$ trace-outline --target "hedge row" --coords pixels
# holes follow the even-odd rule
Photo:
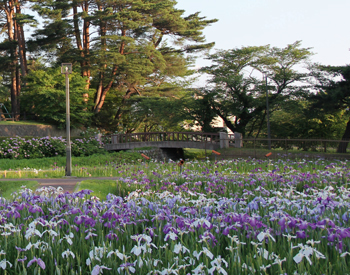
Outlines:
[[[10,138],[4,139],[0,142],[0,158],[19,159],[29,159],[49,157],[58,156],[66,156],[66,140],[61,137],[51,137],[33,138],[27,139],[19,137],[14,138]],[[91,137],[89,138],[83,138],[75,139],[71,141],[71,148],[72,156],[87,156],[104,151],[103,147],[103,143],[96,138]]]

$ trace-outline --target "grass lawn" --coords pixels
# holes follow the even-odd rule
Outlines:
[[[64,167],[66,164],[66,157],[64,156],[62,157],[39,158],[35,159],[0,159],[0,170],[7,170],[12,169],[12,170],[28,168],[43,169],[51,169],[57,167]],[[121,152],[119,153],[115,153],[97,154],[89,156],[79,157],[72,157],[72,165],[75,167],[86,167],[103,166],[107,163],[112,162],[132,162],[129,160],[136,160],[140,158],[138,153],[132,153]]]
[[[90,190],[94,191],[92,195],[97,197],[101,199],[101,200],[105,200],[107,195],[110,193],[115,195],[117,196],[124,197],[126,196],[133,191],[137,190],[137,186],[135,185],[128,186],[124,183],[114,180],[83,180],[79,185],[78,191],[87,189]]]
[[[49,125],[51,124],[39,122],[35,121],[0,121],[0,125]]]
[[[17,181],[4,181],[0,182],[0,196],[6,198],[6,199],[10,199],[12,193],[20,190],[21,186],[26,186],[26,188],[33,190],[34,190],[39,186],[38,182],[34,181],[19,181],[15,180]]]
[[[140,154],[132,151],[121,151],[119,152],[108,152],[82,157],[72,157],[72,175],[79,177],[116,177],[130,169],[130,165],[133,167],[139,165],[144,165],[145,163]],[[185,148],[185,159],[196,160],[202,160],[206,157],[210,160],[214,161],[224,159],[231,160],[241,158],[248,159],[252,158],[263,159],[276,159],[289,159],[293,160],[308,159],[317,159],[321,157],[335,159],[350,158],[350,154],[336,154],[296,151],[288,151],[287,155],[285,151],[277,150],[242,148],[230,148],[217,150],[221,155],[212,154],[212,150],[194,149],[189,149]],[[0,178],[12,178],[17,180],[29,178],[58,178],[63,177],[65,173],[66,157],[58,157],[35,159],[0,159]],[[156,162],[149,161],[149,165],[155,165]]]
[[[211,151],[211,150],[198,149],[192,148],[185,148],[184,151],[185,159],[204,159],[207,155],[209,158],[212,152]]]

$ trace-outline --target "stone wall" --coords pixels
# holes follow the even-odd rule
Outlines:
[[[47,137],[45,136],[54,137],[62,136],[65,137],[66,135],[66,131],[65,129],[61,130],[54,126],[48,125],[0,125],[0,137],[14,137],[18,136],[23,137]],[[71,131],[71,135],[72,137],[79,136],[80,131],[82,130],[76,129],[72,129]]]

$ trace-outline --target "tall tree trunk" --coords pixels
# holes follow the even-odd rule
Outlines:
[[[11,99],[12,113],[16,121],[19,117],[19,102],[18,98],[19,94],[19,82],[18,84],[19,76],[17,70],[18,61],[17,60],[18,56],[17,55],[17,48],[14,43],[11,45],[10,52],[11,62],[9,65],[11,84]],[[6,19],[8,31],[7,35],[10,42],[16,42],[16,24],[14,19],[15,9],[15,3],[11,0],[4,3],[4,6],[2,6],[2,10],[6,13]]]
[[[126,103],[129,98],[134,94],[138,93],[140,95],[142,94],[134,87],[130,87],[132,88],[129,88],[124,96],[114,118],[116,120],[122,119],[121,118],[123,114],[122,108]]]
[[[258,120],[258,118],[256,118],[253,122],[250,130],[247,136],[249,138],[251,135],[254,129],[255,125]]]
[[[23,76],[24,78],[27,74],[27,62],[26,57],[25,38],[23,28],[23,26],[17,23],[16,24],[16,39],[18,43],[18,53],[20,61],[21,71],[22,78]],[[19,4],[17,2],[16,9],[16,14],[21,14],[21,8]],[[23,84],[24,86],[26,85],[24,84]]]
[[[79,20],[80,20],[78,12],[78,6],[73,6],[73,14],[74,20],[73,18],[74,29],[77,47],[80,52],[81,59],[80,64],[82,77],[86,77],[86,85],[85,89],[89,91],[90,85],[90,80],[91,72],[90,70],[91,64],[89,55],[90,51],[90,21],[84,17],[83,22],[83,41],[81,38],[81,31],[79,27]],[[87,15],[89,10],[89,1],[83,1],[80,6],[85,14]],[[83,98],[88,99],[88,93],[85,93]]]
[[[104,70],[99,71],[99,79],[98,86],[96,92],[95,101],[94,112],[96,113],[100,112],[101,109],[103,105],[106,94],[104,90],[104,86],[103,81],[104,83]],[[106,34],[106,26],[104,22],[100,21],[99,28],[101,40],[101,46],[102,50],[106,50],[106,40],[104,37]],[[102,4],[98,5],[98,11],[102,11]],[[105,63],[103,66],[105,69],[107,66]]]
[[[225,116],[218,112],[217,113],[223,120],[225,124],[233,133],[237,131],[237,129],[233,123],[228,119],[229,118]]]
[[[113,76],[115,76],[119,67],[115,66],[114,67],[111,74],[112,76],[106,86],[103,86],[104,72],[100,72],[100,79],[99,84],[97,88],[97,92],[96,94],[94,112],[96,113],[100,112],[105,100],[105,98],[110,89],[111,89],[114,82],[114,80]]]
[[[100,73],[100,78],[99,85],[96,92],[95,104],[94,111],[95,113],[99,113],[102,108],[103,104],[104,104],[105,98],[110,89],[111,89],[114,82],[114,78],[116,75],[118,70],[118,66],[114,65],[112,72],[108,81],[107,85],[103,86],[104,71]],[[101,37],[105,36],[107,31],[106,26],[104,22],[100,22],[100,35]],[[125,46],[125,42],[123,41],[120,46],[119,51],[119,53],[123,55],[124,53]],[[101,38],[101,45],[102,49],[106,47],[106,40],[105,38]],[[126,37],[126,31],[122,29],[122,36]],[[106,68],[107,66],[105,63],[104,67]]]
[[[16,117],[18,113],[18,107],[17,94],[17,90],[16,79],[17,81],[16,73],[16,69],[14,65],[15,64],[11,64],[10,70],[11,72],[11,100],[12,118],[13,116],[16,120]]]
[[[21,84],[21,79],[26,77],[27,71],[27,67],[25,45],[25,40],[24,35],[23,28],[16,20],[14,23],[14,36],[16,42],[17,40],[18,48],[15,49],[15,53],[16,75],[16,94],[17,108],[17,112],[15,116],[15,120],[18,121],[20,118],[20,95],[22,83]],[[16,2],[16,14],[21,14],[21,9],[20,5]],[[19,65],[17,64],[20,63]]]
[[[265,118],[267,113],[266,114],[266,109],[263,116],[263,117],[260,123],[258,131],[255,138],[259,138],[258,137],[260,133],[264,122],[265,122]]]
[[[16,90],[17,112],[15,116],[15,120],[18,121],[19,121],[20,115],[20,100],[21,82],[21,78],[20,69],[17,63],[16,70]],[[15,62],[18,63],[18,62],[19,61]]]
[[[346,127],[345,131],[342,138],[343,142],[340,142],[337,151],[337,153],[346,153],[347,148],[350,140],[350,117]]]
[[[98,87],[97,95],[99,96],[98,101],[97,100],[95,106],[94,111],[95,113],[99,113],[100,112],[105,100],[106,95],[109,90],[109,88],[104,88],[101,80]]]
[[[83,76],[88,78],[87,79],[87,85],[86,89],[88,90],[90,87],[90,80],[91,72],[90,67],[91,69],[90,54],[90,20],[86,18],[84,18],[83,29],[83,42],[85,61],[85,66],[83,69]],[[89,2],[85,1],[82,5],[85,13],[88,14],[89,10]]]
[[[111,77],[111,79],[107,85],[105,86],[103,86],[103,78],[104,72],[101,72],[100,75],[100,79],[99,84],[97,89],[97,93],[96,95],[94,111],[95,113],[99,113],[100,112],[105,101],[106,96],[109,91],[111,88],[114,82],[114,81],[113,77]],[[116,75],[117,70],[117,66],[115,66],[112,72],[112,76]]]

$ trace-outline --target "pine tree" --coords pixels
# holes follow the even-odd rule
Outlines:
[[[2,52],[1,61],[2,68],[9,71],[10,87],[12,111],[16,120],[18,120],[20,115],[20,102],[19,97],[22,84],[20,79],[25,78],[27,71],[26,46],[23,28],[24,24],[34,22],[33,17],[22,13],[22,8],[25,2],[23,2],[12,0],[6,0],[1,2],[0,3],[0,8],[4,13],[5,15],[0,23],[6,29],[7,37],[0,45],[0,51]]]
[[[93,88],[96,94],[89,100],[94,100],[94,113],[100,113],[105,103],[108,94],[118,94],[120,98],[118,108],[113,108],[115,120],[120,120],[123,113],[123,107],[132,96],[150,93],[159,83],[171,82],[174,78],[188,74],[189,56],[212,47],[214,43],[206,43],[202,31],[205,27],[218,20],[207,20],[197,13],[184,17],[184,11],[176,8],[176,2],[171,0],[115,0],[113,1],[41,1],[34,7],[47,21],[43,29],[36,31],[35,40],[31,41],[32,45],[38,50],[48,53],[48,48],[55,55],[55,62],[71,62],[80,66],[82,76],[86,78],[87,85],[85,89]]]

